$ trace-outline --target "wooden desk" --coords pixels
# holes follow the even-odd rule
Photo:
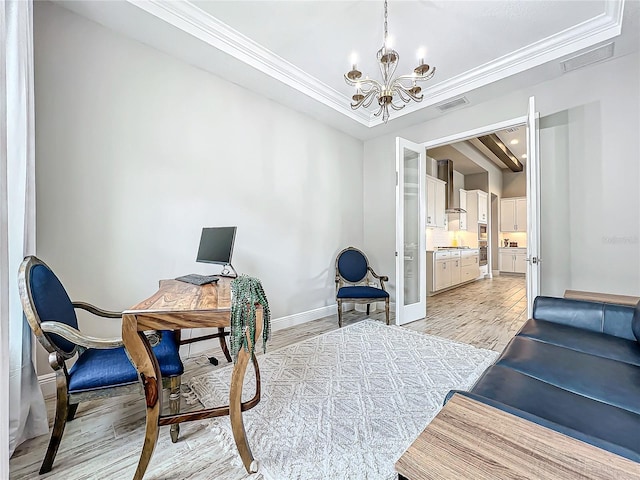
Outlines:
[[[189,328],[230,327],[231,305],[231,279],[222,277],[216,284],[198,286],[174,280],[161,280],[159,290],[152,296],[123,313],[122,336],[125,347],[138,372],[145,391],[146,403],[146,432],[142,452],[133,480],[139,480],[143,477],[157,442],[159,425],[176,425],[182,422],[229,415],[235,442],[246,470],[250,473],[256,470],[253,457],[245,433],[242,412],[255,406],[260,401],[260,378],[257,359],[241,348],[232,374],[229,405],[182,414],[162,415],[162,379],[158,364],[144,331],[153,330],[177,330]],[[241,402],[243,381],[248,363],[251,358],[256,372],[256,395],[248,402]],[[262,334],[263,326],[262,308],[258,308],[256,315],[256,339]],[[250,346],[251,340],[247,330],[246,334]]]
[[[396,463],[395,467],[401,476],[410,480],[445,479],[472,479],[476,480],[515,479],[591,479],[595,480],[614,479],[619,480],[640,478],[640,464],[471,399],[456,394],[451,399]]]

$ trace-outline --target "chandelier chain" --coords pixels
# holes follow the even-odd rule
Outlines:
[[[387,0],[385,0],[384,5],[384,44],[385,48],[387,46],[388,28],[388,13]]]

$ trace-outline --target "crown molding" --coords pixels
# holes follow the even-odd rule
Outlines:
[[[194,5],[188,1],[134,0],[126,0],[131,4],[231,56],[339,112],[365,126],[370,126],[370,113],[363,110],[352,111],[349,105],[351,99],[306,73],[301,69]]]
[[[382,125],[382,120],[366,110],[351,110],[350,98],[309,75],[302,70],[186,0],[166,2],[159,0],[126,0],[131,4],[248,65],[367,127]],[[545,38],[437,84],[424,89],[424,101],[409,105],[394,114],[394,118],[404,116],[486,85],[611,39],[621,33],[625,0],[606,0],[604,13]]]

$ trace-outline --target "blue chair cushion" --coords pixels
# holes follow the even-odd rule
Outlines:
[[[337,293],[337,298],[342,299],[378,298],[385,298],[389,297],[388,292],[378,288],[366,286],[346,286],[339,289]]]
[[[368,270],[368,265],[365,257],[359,250],[347,250],[340,255],[337,263],[338,271],[343,278],[349,282],[356,283],[364,279]]]
[[[106,350],[98,349],[86,349],[69,371],[69,393],[86,391],[135,383],[138,379],[137,373],[126,354],[124,347]],[[163,331],[161,342],[152,349],[158,361],[162,377],[181,375],[184,369],[178,351],[179,347],[175,339],[174,333],[170,331]]]
[[[62,284],[53,272],[45,266],[39,264],[32,267],[30,274],[30,284],[29,286],[37,314],[41,322],[52,321],[64,323],[74,328],[78,328],[77,318],[74,309],[73,305]],[[74,344],[55,334],[47,334],[51,341],[59,348],[63,351],[69,353],[75,348]]]

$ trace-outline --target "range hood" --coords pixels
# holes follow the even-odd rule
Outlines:
[[[450,214],[466,213],[466,210],[460,208],[459,201],[459,197],[454,190],[453,177],[453,161],[448,159],[437,161],[437,178],[446,182],[445,193],[445,213]]]

